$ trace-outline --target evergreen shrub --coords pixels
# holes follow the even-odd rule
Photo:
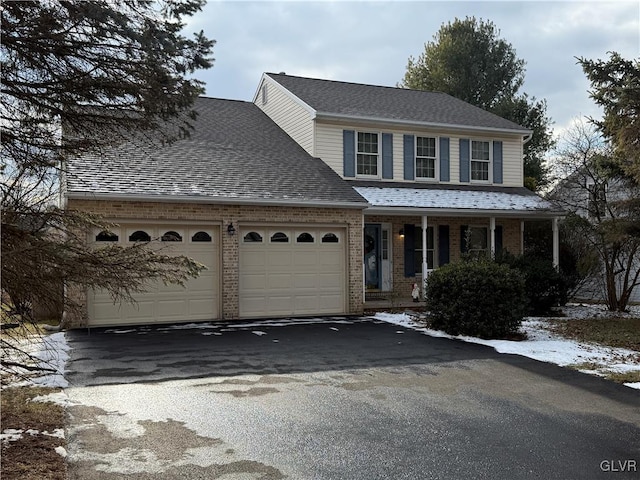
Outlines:
[[[425,288],[427,307],[431,316],[431,327],[453,335],[468,335],[483,338],[504,338],[517,333],[524,314],[527,302],[525,292],[525,279],[519,271],[486,259],[475,259],[446,265],[434,271],[428,276]]]

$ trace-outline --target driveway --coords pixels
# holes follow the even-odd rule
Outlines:
[[[637,478],[640,467],[640,395],[637,391],[570,370],[516,356],[498,354],[491,348],[428,336],[367,318],[331,318],[297,323],[213,324],[196,328],[153,327],[81,330],[67,333],[72,352],[68,369],[70,412],[68,432],[70,477],[74,479],[368,479],[556,479]]]

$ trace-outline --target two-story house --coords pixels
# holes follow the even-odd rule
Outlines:
[[[365,290],[370,293],[394,290],[407,297],[414,283],[422,284],[429,271],[457,259],[467,249],[489,253],[504,248],[514,253],[522,252],[524,219],[551,219],[554,231],[554,263],[558,265],[558,237],[557,220],[561,214],[551,204],[523,187],[523,146],[533,135],[530,130],[446,94],[297,77],[280,74],[263,74],[253,101],[312,156],[320,158],[366,199],[369,205],[364,212],[364,232],[363,257]]]
[[[362,314],[366,293],[394,291],[409,296],[413,282],[421,284],[428,271],[460,257],[464,249],[490,253],[504,247],[516,253],[522,249],[524,219],[553,219],[555,238],[554,258],[557,263],[557,212],[550,204],[523,187],[522,149],[531,131],[444,94],[294,77],[281,74],[264,74],[252,103],[200,97],[193,108],[199,113],[190,137],[168,145],[134,137],[106,152],[68,160],[64,199],[68,208],[98,213],[117,225],[108,231],[87,231],[88,241],[95,245],[149,243],[154,248],[195,258],[208,269],[183,287],[151,283],[147,292],[136,296],[137,305],[115,304],[107,293],[70,286],[67,291],[84,309],[68,316],[68,326],[90,326],[268,317]]]

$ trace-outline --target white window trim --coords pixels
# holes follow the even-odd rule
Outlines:
[[[420,182],[437,182],[439,178],[439,165],[440,161],[439,136],[419,135],[415,134],[414,137],[414,179]],[[418,157],[417,152],[417,138],[435,138],[435,148],[434,171],[434,177],[419,177],[417,174],[417,161]],[[428,157],[420,157],[423,158],[430,158]]]
[[[374,179],[382,179],[382,133],[378,131],[372,131],[356,130],[354,138],[355,143],[354,147],[355,155],[354,162],[355,160],[355,174],[357,178]],[[361,133],[365,134],[367,133],[372,134],[376,134],[377,136],[378,151],[377,156],[377,174],[375,175],[358,174],[358,153],[366,154],[366,153],[358,151],[358,135]]]
[[[469,142],[469,179],[471,183],[486,184],[493,184],[493,141],[489,139],[483,138],[471,138]],[[488,180],[474,180],[472,177],[472,163],[474,160],[472,156],[473,148],[473,141],[478,142],[487,142],[489,145],[489,151],[488,174]]]

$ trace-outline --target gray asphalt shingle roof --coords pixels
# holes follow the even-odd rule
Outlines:
[[[363,209],[367,203],[324,162],[309,155],[254,104],[247,102],[207,98],[199,98],[193,107],[199,114],[190,137],[165,146],[153,146],[141,141],[125,143],[102,154],[70,159],[67,191],[70,197],[110,195],[158,197],[167,196],[186,199],[201,198],[206,201],[233,200],[264,202],[292,202],[326,204],[361,204]]]
[[[407,122],[498,130],[510,130],[526,134],[529,130],[519,125],[444,93],[414,90],[299,77],[282,74],[266,73],[273,79],[315,110],[319,115],[324,114],[377,119],[381,120]]]

